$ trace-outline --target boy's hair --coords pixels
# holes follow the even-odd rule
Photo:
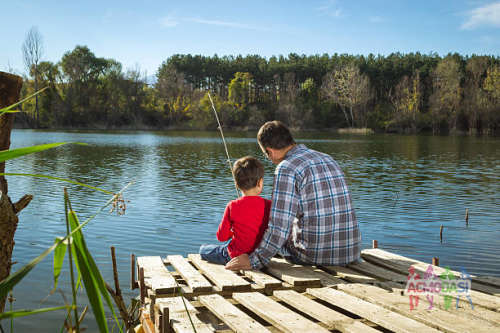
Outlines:
[[[278,149],[282,149],[291,145],[296,143],[295,142],[287,126],[281,122],[276,120],[274,121],[269,121],[262,125],[258,132],[257,137],[259,143],[262,147],[267,148]]]
[[[234,163],[233,168],[233,172],[235,179],[237,187],[241,190],[248,190],[253,188],[257,186],[258,181],[263,178],[264,174],[264,168],[261,162],[257,159],[251,156],[246,156],[239,159]]]

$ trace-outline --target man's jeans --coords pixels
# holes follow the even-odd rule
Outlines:
[[[231,260],[231,257],[229,256],[227,248],[228,244],[223,244],[219,245],[213,244],[204,244],[200,246],[199,253],[202,259],[208,261],[212,263],[225,265],[227,263]]]

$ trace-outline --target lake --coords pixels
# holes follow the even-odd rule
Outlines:
[[[360,136],[318,132],[294,133],[298,142],[331,155],[339,162],[347,177],[361,229],[364,248],[370,247],[373,239],[378,240],[379,247],[406,256],[428,262],[435,256],[439,257],[441,266],[449,266],[458,270],[462,267],[472,274],[500,276],[500,138],[485,137],[376,135]],[[88,146],[68,145],[7,162],[6,172],[36,173],[71,179],[115,192],[134,180],[124,195],[127,206],[125,215],[121,216],[106,209],[84,228],[87,244],[107,282],[113,283],[109,246],[115,246],[121,286],[127,298],[137,295],[137,291],[129,291],[130,256],[181,254],[197,253],[200,243],[216,242],[215,233],[227,202],[235,198],[236,194],[219,132],[99,132],[14,130],[11,139],[13,148],[63,141],[88,143]],[[16,201],[25,193],[34,194],[34,200],[20,213],[13,258],[14,272],[53,244],[55,237],[65,235],[63,188],[67,186],[73,207],[82,221],[95,213],[110,197],[102,193],[62,182],[26,177],[8,177],[10,199]],[[71,300],[69,273],[65,265],[59,284],[62,293],[48,294],[53,286],[51,254],[40,264],[14,289],[15,309],[63,305],[63,296]],[[260,152],[253,132],[225,132],[231,159],[253,154],[263,161],[266,171],[263,196],[270,199],[274,167]],[[15,332],[36,330],[46,332],[59,331],[63,324],[65,313],[57,312],[15,319]],[[90,312],[84,323],[90,332],[96,330]],[[464,221],[465,209],[469,208],[469,226]],[[440,225],[444,226],[442,244],[439,237]],[[8,330],[9,324],[3,321],[4,330]]]

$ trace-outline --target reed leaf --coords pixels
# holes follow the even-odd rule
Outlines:
[[[14,273],[9,275],[9,276],[0,282],[0,298],[5,297],[8,293],[18,283],[40,262],[48,255],[61,243],[67,239],[72,236],[80,230],[94,218],[98,214],[113,202],[116,198],[120,194],[134,182],[130,182],[121,190],[110,199],[101,207],[97,211],[94,215],[90,216],[87,220],[82,223],[68,235],[63,238],[50,247],[37,257],[32,260],[27,264]]]
[[[71,306],[64,305],[64,306],[37,309],[33,310],[29,309],[25,309],[19,310],[0,313],[0,321],[4,319],[21,317],[31,315],[48,312],[71,308]]]
[[[114,195],[114,193],[110,191],[96,187],[83,183],[82,183],[68,179],[56,177],[40,174],[34,174],[14,173],[0,173],[0,176],[25,176],[38,178],[42,178],[54,180],[61,181],[85,187],[101,192],[112,195]]]
[[[54,251],[53,273],[54,279],[54,285],[53,292],[57,289],[58,279],[60,275],[62,268],[66,251],[67,246],[66,242],[63,242],[61,237],[57,237],[54,242],[58,244],[56,247]]]
[[[49,254],[59,245],[62,241],[56,243],[43,252],[42,254],[32,260],[27,264],[17,271],[6,278],[0,282],[0,298],[5,297],[11,289],[25,277],[31,270]]]
[[[80,231],[73,236],[74,241],[72,245],[75,249],[76,254],[76,258],[89,300],[92,306],[92,309],[101,332],[108,332],[108,330],[101,296],[106,300],[107,304],[111,311],[116,322],[119,325],[112,303],[112,301],[105,286],[105,283],[86,245],[82,232]],[[68,218],[72,231],[80,225],[77,217],[74,211],[70,211],[68,214]]]
[[[11,110],[15,107],[30,99],[35,96],[39,94],[48,88],[49,87],[44,87],[31,95],[14,104],[11,105],[0,109],[0,115],[2,115],[4,113],[9,113],[9,111],[12,112]]]
[[[57,147],[63,145],[71,143],[69,142],[58,142],[60,143],[55,143],[39,145],[14,149],[0,151],[0,163],[11,159],[30,154],[38,152]],[[88,145],[84,143],[75,143],[73,144]]]

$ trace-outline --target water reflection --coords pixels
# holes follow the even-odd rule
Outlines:
[[[309,132],[296,134],[299,142],[332,155],[343,168],[349,183],[361,225],[364,246],[369,248],[372,239],[377,239],[382,248],[428,262],[435,256],[439,256],[441,264],[457,268],[464,266],[470,273],[500,276],[499,250],[500,210],[499,200],[500,186],[500,139],[494,138],[377,135],[371,136],[355,136]],[[131,181],[136,182],[125,194],[127,212],[125,216],[103,213],[86,227],[87,242],[106,280],[112,280],[109,246],[116,246],[121,285],[129,285],[129,254],[146,255],[188,254],[196,251],[202,242],[215,242],[215,232],[227,201],[235,198],[236,194],[223,147],[218,132],[133,132],[103,133],[15,130],[12,137],[13,147],[63,141],[84,142],[89,146],[70,145],[7,162],[7,172],[41,173],[72,179],[114,191],[118,190]],[[67,185],[75,209],[82,219],[91,216],[108,197],[102,193],[57,182],[21,177],[8,177],[10,196],[15,200],[26,193],[34,193],[35,199],[20,215],[14,257],[20,267],[52,244],[55,237],[65,233],[62,188]],[[46,258],[15,291],[17,308],[36,308],[51,288],[51,260]],[[226,133],[230,156],[234,159],[246,155],[254,155],[263,161],[266,171],[263,196],[270,198],[274,166],[262,156],[255,139],[255,133]],[[63,319],[57,314],[47,314],[42,317],[56,320],[39,319],[46,330],[59,329]],[[19,331],[28,330],[40,323],[21,319],[15,324]],[[60,287],[69,296],[68,273],[64,271]],[[62,303],[61,298],[55,294],[46,301],[53,305]],[[470,209],[469,227],[465,226],[464,217],[465,207]],[[439,242],[439,226],[444,225],[444,243]]]

